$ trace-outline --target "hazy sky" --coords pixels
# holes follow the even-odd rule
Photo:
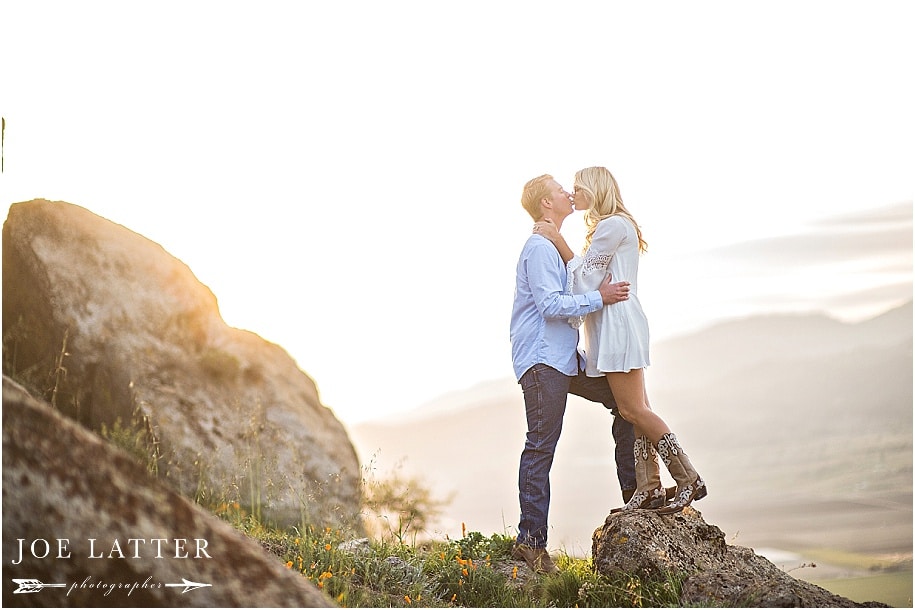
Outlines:
[[[531,226],[518,198],[525,180],[548,171],[568,187],[578,168],[603,164],[612,170],[649,243],[639,282],[655,342],[730,317],[777,311],[823,311],[852,320],[911,299],[914,106],[911,2],[759,2],[649,3],[626,2],[49,2],[2,2],[0,107],[6,123],[2,204],[42,197],[75,203],[161,243],[215,292],[226,322],[281,344],[317,382],[323,401],[346,423],[395,415],[447,392],[511,374],[508,326],[517,256]],[[575,215],[562,228],[572,243],[581,244],[582,216]],[[862,221],[888,211],[901,217],[878,228]]]

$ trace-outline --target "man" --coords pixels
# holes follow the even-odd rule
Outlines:
[[[612,283],[609,275],[596,291],[581,296],[568,293],[566,267],[554,245],[542,235],[532,234],[524,245],[517,265],[516,285],[510,329],[514,370],[524,395],[528,429],[519,467],[519,498],[521,513],[518,536],[512,552],[515,558],[524,560],[537,573],[554,573],[558,570],[546,550],[548,513],[550,498],[549,474],[560,433],[569,392],[603,404],[616,414],[616,404],[605,378],[588,378],[584,373],[578,350],[578,329],[569,324],[569,319],[599,310],[602,306],[628,299],[629,282]],[[572,197],[548,174],[528,181],[523,190],[522,205],[535,221],[550,219],[559,229],[565,218],[574,212]],[[633,455],[634,433],[632,425],[617,416],[612,427],[616,445],[617,472],[625,502],[636,486]]]

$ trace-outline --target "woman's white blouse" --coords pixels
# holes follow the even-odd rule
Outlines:
[[[632,223],[622,216],[614,215],[599,222],[592,237],[591,244],[583,257],[575,256],[568,264],[569,291],[574,294],[583,294],[597,289],[609,272],[613,282],[630,281],[629,299],[603,308],[584,317],[569,319],[572,326],[584,325],[583,334],[587,375],[596,377],[608,372],[624,372],[649,366],[649,332],[648,323],[638,298],[638,277],[639,249],[638,236]]]

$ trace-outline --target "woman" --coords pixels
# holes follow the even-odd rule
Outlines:
[[[615,281],[630,281],[630,299],[607,306],[583,318],[586,355],[586,371],[589,376],[606,376],[622,416],[634,425],[636,439],[634,449],[637,491],[622,510],[659,507],[660,514],[673,514],[707,495],[706,486],[666,423],[651,410],[644,384],[644,367],[649,365],[649,338],[648,323],[639,301],[637,280],[639,255],[647,249],[640,229],[622,202],[616,180],[606,167],[591,167],[576,172],[574,184],[574,203],[577,210],[586,210],[585,220],[587,228],[584,257],[575,257],[554,224],[547,221],[536,223],[535,229],[553,242],[568,265],[571,292],[579,294],[592,290],[610,273]],[[676,496],[666,505],[665,490],[661,484],[657,455],[660,455],[677,485]],[[569,321],[576,327],[582,323],[581,317]]]

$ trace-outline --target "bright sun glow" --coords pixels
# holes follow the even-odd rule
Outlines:
[[[906,205],[911,236],[913,100],[907,3],[882,2],[852,9],[846,5],[710,3],[699,6],[590,3],[531,5],[404,3],[54,3],[18,2],[3,6],[1,110],[6,122],[1,197],[5,204],[41,197],[78,204],[156,241],[181,260],[217,295],[225,321],[281,344],[317,382],[322,398],[345,423],[388,417],[460,388],[511,375],[508,325],[517,256],[531,226],[517,199],[526,179],[549,171],[568,188],[578,168],[596,164],[610,167],[650,244],[640,280],[655,342],[731,317],[769,312],[822,311],[848,319],[872,315],[911,298],[911,239],[874,259],[866,251],[822,261],[774,247],[743,258],[728,251],[744,243],[815,233],[818,220]],[[562,227],[571,241],[581,243],[580,213]]]

